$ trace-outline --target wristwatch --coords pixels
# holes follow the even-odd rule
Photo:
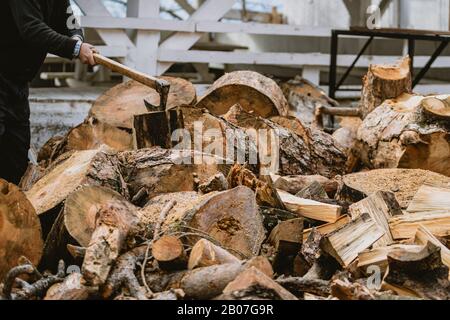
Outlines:
[[[75,59],[79,57],[81,49],[81,47],[83,43],[81,40],[78,40],[75,46],[73,54],[73,58]]]

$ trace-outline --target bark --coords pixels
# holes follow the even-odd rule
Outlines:
[[[412,89],[412,83],[410,67],[411,62],[409,57],[405,57],[395,65],[370,65],[367,75],[363,78],[363,87],[361,99],[361,108],[364,119],[369,114],[377,107],[386,100],[396,98],[404,93],[410,93]]]
[[[130,130],[133,128],[133,119],[134,115],[142,114],[148,112],[144,100],[153,105],[159,105],[159,94],[153,89],[145,86],[134,81],[130,81],[116,86],[106,92],[100,97],[96,101],[90,111],[89,118],[93,118],[102,123],[118,128],[122,128]],[[171,85],[166,109],[170,109],[185,105],[193,105],[196,100],[196,92],[194,87],[190,82],[177,78],[163,77],[161,78],[168,81]]]
[[[331,289],[329,281],[322,280],[318,280],[304,279],[300,277],[290,277],[288,278],[281,278],[277,280],[277,283],[296,295],[297,297],[301,298],[304,293],[311,293],[320,296],[324,297],[328,297],[331,293]]]
[[[205,194],[216,191],[224,191],[230,188],[226,178],[223,174],[224,173],[219,173],[213,176],[204,183],[199,185],[199,191]]]
[[[338,188],[338,182],[319,175],[314,175],[310,176],[306,175],[290,176],[283,176],[271,175],[274,182],[274,186],[278,189],[288,192],[294,195],[312,183],[316,181],[320,183],[326,191],[329,196],[333,198]]]
[[[264,176],[270,173],[281,175],[305,175],[318,174],[327,177],[333,177],[338,174],[343,174],[345,165],[345,156],[343,152],[331,136],[319,130],[306,130],[298,119],[289,119],[277,117],[270,120],[262,118],[246,112],[238,105],[234,105],[224,117],[228,121],[235,125],[244,129],[259,132],[260,136],[259,143],[257,143],[259,152],[260,171]],[[261,135],[262,131],[266,136]]]
[[[0,179],[0,279],[3,279],[6,274],[12,267],[17,265],[18,260],[21,256],[25,256],[30,260],[33,265],[37,265],[41,258],[43,251],[43,244],[41,226],[35,210],[32,205],[23,192],[20,191],[18,187],[5,181]]]
[[[226,114],[231,107],[239,102],[245,110],[256,114],[263,117],[268,117],[276,115],[287,115],[288,111],[288,104],[281,90],[274,81],[255,72],[249,71],[237,71],[225,75],[216,81],[213,85],[197,103],[196,107],[210,110],[213,114],[220,115]]]
[[[358,141],[362,160],[370,169],[387,168],[399,168],[424,169],[450,176],[450,164],[447,160],[450,156],[450,125],[448,119],[443,120],[437,117],[430,117],[429,114],[423,112],[422,103],[424,97],[415,95],[404,94],[396,99],[386,101],[366,117],[358,132]]]

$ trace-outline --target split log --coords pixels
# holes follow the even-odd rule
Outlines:
[[[233,188],[239,186],[245,186],[251,189],[256,193],[256,198],[259,206],[267,206],[281,209],[285,209],[285,207],[279,196],[277,191],[274,187],[270,177],[265,177],[268,179],[268,183],[259,179],[249,170],[239,164],[235,164],[231,169],[229,173],[227,178],[229,186]]]
[[[227,295],[237,291],[248,290],[264,290],[273,291],[278,297],[279,300],[298,300],[295,296],[285,289],[280,285],[255,267],[250,267],[241,273],[232,281],[227,285],[223,291],[223,294]]]
[[[303,241],[306,241],[314,228],[317,231],[322,235],[326,235],[336,230],[345,225],[351,221],[351,218],[347,215],[343,215],[337,220],[333,223],[329,223],[318,226],[313,228],[307,229],[303,231]]]
[[[145,190],[147,195],[144,200],[148,200],[158,194],[185,191],[196,191],[198,184],[206,181],[212,176],[220,172],[227,176],[229,168],[224,159],[211,155],[188,150],[165,150],[155,146],[154,148],[144,149],[119,153],[119,158],[122,164],[122,170],[125,182],[128,184],[131,198],[137,195],[141,190]]]
[[[449,135],[450,129],[449,121],[434,117],[430,117],[428,113],[423,112],[421,105],[424,97],[413,95],[405,94],[395,99],[386,101],[366,117],[358,132],[359,149],[361,150],[361,158],[364,164],[372,169],[385,168],[401,168],[424,169],[450,176],[450,165],[447,160],[450,156],[450,139]]]
[[[387,270],[388,262],[388,255],[397,251],[412,253],[416,253],[423,250],[423,245],[414,245],[394,244],[394,245],[382,247],[377,247],[370,250],[366,250],[359,253],[358,258],[358,267],[365,271],[370,266],[378,266],[383,274]]]
[[[38,157],[37,159],[38,163],[42,165],[44,167],[46,167],[52,162],[61,154],[60,150],[65,144],[65,138],[66,137],[57,135],[58,136],[51,137],[41,148],[38,153]]]
[[[188,263],[188,269],[192,270],[196,268],[204,267],[221,264],[232,263],[238,263],[241,261],[226,250],[216,245],[205,239],[200,239],[194,246],[191,251]]]
[[[89,118],[93,118],[97,120],[101,123],[109,125],[113,127],[131,130],[133,127],[133,119],[134,115],[141,114],[148,112],[144,100],[153,105],[159,105],[159,94],[153,89],[134,81],[129,81],[113,87],[96,100],[89,113]],[[167,103],[167,109],[170,109],[181,106],[194,104],[196,100],[196,94],[195,87],[189,82],[180,78],[160,77],[170,83],[170,90]]]
[[[287,208],[291,211],[296,213],[301,216],[315,220],[334,223],[338,220],[341,214],[341,206],[331,205],[307,199],[303,199],[292,195],[282,190],[278,190],[281,200]]]
[[[338,182],[334,180],[331,180],[325,177],[317,175],[309,176],[283,176],[271,175],[273,181],[276,188],[290,193],[294,195],[312,183],[316,181],[320,183],[330,197],[334,197],[335,194],[338,188]]]
[[[288,115],[288,104],[281,90],[274,81],[258,73],[250,71],[238,71],[226,74],[215,82],[212,86],[199,101],[195,107],[209,109],[213,114],[220,115],[226,114],[231,107],[238,102],[246,111],[251,112],[263,117],[268,117],[276,115]]]
[[[338,102],[328,97],[323,90],[309,81],[301,77],[297,76],[295,79],[287,81],[281,85],[282,90],[289,104],[289,115],[294,116],[302,121],[306,126],[310,126],[314,120],[314,112],[317,105],[332,107],[338,107]]]
[[[445,246],[434,236],[430,230],[425,227],[426,226],[421,225],[418,229],[415,236],[415,243],[422,245],[426,245],[429,242],[438,247],[441,249],[441,257],[443,264],[445,264],[450,270],[450,249],[449,249]],[[450,273],[449,275],[449,281],[450,279]]]
[[[369,215],[381,229],[383,229],[385,233],[378,241],[373,244],[374,247],[391,245],[394,241],[389,228],[389,219],[393,217],[402,215],[403,213],[396,199],[394,194],[390,192],[378,191],[365,199],[350,206],[349,211],[353,220],[362,215],[360,214],[368,213]]]
[[[328,195],[323,187],[319,182],[315,181],[314,181],[296,194],[296,197],[318,201],[325,199],[329,199]]]
[[[279,284],[300,298],[307,293],[311,293],[323,297],[328,297],[331,293],[330,283],[329,281],[313,279],[306,279],[298,277],[291,277],[287,278],[281,278],[276,280],[278,284]]]
[[[82,272],[87,284],[91,286],[100,286],[104,284],[109,274],[113,264],[118,257],[125,246],[126,240],[132,229],[136,227],[139,221],[137,216],[125,206],[123,206],[115,202],[111,202],[104,205],[102,205],[96,215],[96,226],[86,252],[82,267]]]
[[[392,235],[395,240],[413,238],[419,227],[422,225],[429,229],[435,236],[446,237],[450,235],[450,210],[446,210],[442,211],[430,211],[407,214],[389,219],[389,225]]]
[[[427,299],[450,300],[450,281],[448,280],[449,270],[442,262],[440,252],[440,248],[429,242],[420,252],[411,253],[407,252],[396,252],[388,255],[388,271],[383,280],[382,288],[385,290],[391,290],[400,295],[417,297]]]
[[[372,220],[368,214],[362,214],[361,216],[335,231],[322,238],[321,245],[322,250],[332,256],[340,263],[342,267],[347,267],[357,258],[359,253],[368,248],[384,235],[384,231]]]
[[[33,205],[38,216],[54,208],[66,199],[70,194],[81,186],[86,185],[97,185],[104,186],[121,193],[125,193],[126,187],[122,182],[121,176],[119,170],[119,163],[115,154],[103,149],[98,150],[79,151],[74,153],[66,160],[57,165],[34,185],[26,194],[28,198]]]
[[[204,183],[199,185],[198,189],[204,194],[205,194],[216,191],[224,191],[228,189],[229,187],[226,177],[222,173],[218,173],[210,178],[209,180]]]
[[[426,182],[417,192],[406,210],[411,213],[433,211],[446,210],[450,208],[450,183],[446,186],[435,186]]]
[[[332,136],[335,140],[341,147],[344,151],[347,156],[346,169],[347,172],[354,172],[360,161],[358,146],[357,134],[360,124],[349,127],[342,127],[335,131]]]
[[[411,66],[411,61],[409,57],[405,57],[396,64],[394,65],[370,65],[367,75],[363,79],[363,87],[361,99],[361,108],[364,118],[384,101],[388,99],[396,98],[404,93],[410,93],[412,89],[412,82],[410,66]]]
[[[83,279],[81,273],[74,272],[65,278],[63,282],[56,284],[49,288],[43,300],[86,300],[91,296],[91,291],[88,287],[83,284]]]
[[[374,300],[375,298],[368,288],[357,282],[353,283],[346,279],[336,279],[331,282],[331,295],[341,300],[351,301],[358,300]]]
[[[448,186],[450,183],[450,178],[430,171],[406,169],[380,169],[370,171],[351,174],[344,176],[342,180],[342,185],[338,193],[338,199],[343,200],[347,200],[353,202],[358,202],[378,191],[384,191],[393,192],[402,209],[406,209],[413,198],[421,186],[426,182],[438,186]]]
[[[263,220],[259,212],[254,192],[246,187],[242,186],[213,195],[194,207],[183,219],[183,223],[187,226],[187,232],[191,228],[205,233],[219,242],[221,246],[245,257],[252,257],[258,255],[263,241],[265,237],[265,231],[263,225]]]
[[[164,270],[181,270],[186,268],[187,262],[187,257],[185,252],[183,243],[179,239],[178,237],[172,236],[163,236],[152,244],[152,254],[158,263],[159,267]]]
[[[345,169],[345,156],[343,152],[331,136],[319,130],[310,131],[305,129],[298,119],[288,119],[280,117],[273,118],[270,120],[245,112],[240,105],[235,105],[224,115],[224,119],[237,126],[246,130],[250,130],[260,136],[257,142],[259,152],[260,168],[260,173],[263,175],[271,174],[288,175],[299,175],[318,174],[328,177],[333,177],[339,174],[343,174]],[[300,126],[303,130],[299,130]]]
[[[24,192],[29,191],[36,182],[45,175],[45,168],[39,165],[35,165],[30,163],[19,184],[19,188]]]
[[[261,214],[264,218],[264,226],[267,231],[270,232],[278,225],[280,221],[284,221],[292,219],[298,218],[298,215],[286,210],[277,209],[277,208],[268,207],[260,206],[260,212]]]
[[[285,274],[292,273],[293,266],[293,262],[296,256],[301,249],[302,241],[303,224],[304,222],[303,218],[289,220],[280,222],[271,232],[267,241],[273,246],[276,252],[273,264],[275,271],[280,274]]]
[[[40,223],[35,210],[23,192],[21,192],[17,186],[0,179],[0,282],[11,268],[17,265],[18,261],[21,256],[25,256],[30,260],[33,265],[37,265],[41,258],[43,251],[43,243]]]

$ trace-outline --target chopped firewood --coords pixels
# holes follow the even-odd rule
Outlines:
[[[373,244],[373,247],[390,245],[394,241],[391,234],[388,220],[394,216],[398,216],[403,214],[394,194],[390,192],[379,191],[364,199],[350,206],[349,211],[353,219],[355,219],[364,213],[368,213],[370,216],[385,233],[378,241]]]
[[[220,247],[205,239],[201,239],[194,245],[189,256],[188,267],[190,270],[201,267],[205,267],[214,265],[230,263],[237,263],[241,261],[238,258],[224,249]]]
[[[19,184],[19,188],[23,191],[25,192],[31,189],[34,184],[41,178],[45,175],[45,168],[39,165],[35,165],[30,163]]]
[[[0,180],[0,282],[12,267],[16,266],[20,257],[25,256],[30,260],[33,265],[37,265],[41,258],[43,251],[43,242],[40,222],[35,210],[30,202],[22,191],[16,186],[1,179]]]
[[[331,136],[319,130],[311,131],[307,131],[307,137],[305,138],[298,135],[297,131],[290,129],[291,125],[287,128],[277,122],[259,117],[253,114],[245,112],[240,105],[235,105],[224,115],[224,119],[237,126],[244,129],[257,130],[266,130],[268,138],[260,139],[258,145],[260,164],[260,169],[266,171],[264,175],[270,174],[288,175],[319,174],[330,178],[339,174],[343,174],[345,170],[345,156],[343,152]],[[299,125],[297,120],[290,120],[286,122],[295,121]],[[278,148],[272,148],[275,144]]]
[[[280,221],[284,221],[292,219],[298,218],[298,215],[289,211],[275,208],[260,206],[260,212],[261,214],[264,218],[264,226],[266,230],[270,233],[278,224]]]
[[[268,242],[273,246],[276,252],[273,265],[274,265],[274,269],[277,273],[284,274],[292,272],[293,262],[300,249],[302,244],[303,218],[291,219],[293,220],[282,221],[273,229],[268,238]]]
[[[129,81],[118,85],[109,90],[96,100],[89,113],[89,117],[97,120],[101,123],[107,124],[114,127],[132,130],[133,126],[133,115],[142,114],[148,112],[144,100],[153,105],[159,105],[159,94],[153,89],[134,81]],[[170,109],[180,106],[194,104],[196,100],[196,91],[194,86],[189,82],[179,78],[161,77],[170,83],[170,90],[167,103],[167,108]]]
[[[374,248],[370,250],[366,250],[359,253],[358,258],[358,267],[366,271],[367,267],[374,266],[378,266],[383,273],[386,271],[388,265],[388,261],[387,257],[390,253],[398,251],[414,253],[412,252],[419,252],[424,249],[422,245],[411,245],[399,244],[395,244],[390,246],[381,246]]]
[[[343,215],[337,220],[334,223],[330,223],[324,224],[314,228],[316,230],[322,235],[326,235],[338,229],[351,221],[351,218],[347,215]],[[306,241],[311,233],[313,229],[313,228],[310,228],[303,231],[303,241]]]
[[[347,279],[343,280],[339,279],[336,279],[331,282],[331,295],[341,300],[375,300],[373,295],[368,288],[358,283],[352,283]]]
[[[37,159],[39,164],[43,165],[43,167],[47,167],[50,164],[61,154],[60,150],[64,148],[65,144],[65,138],[66,137],[57,135],[49,139],[41,148],[38,153],[38,157]]]
[[[411,296],[427,299],[450,300],[450,293],[449,268],[443,264],[441,259],[440,248],[430,242],[419,252],[393,252],[388,255],[388,271],[383,280],[383,289],[387,290],[391,290],[400,295]]]
[[[357,202],[365,198],[378,191],[384,191],[393,192],[402,209],[406,209],[413,198],[421,186],[426,182],[438,186],[448,186],[450,183],[450,178],[430,171],[407,169],[381,169],[350,174],[343,177],[341,190],[339,192],[339,199]]]
[[[130,211],[127,207],[115,202],[111,202],[101,206],[96,214],[96,226],[89,244],[87,248],[82,268],[82,272],[87,284],[94,286],[99,286],[104,284],[115,261],[119,256],[124,246],[128,235],[132,229],[136,227],[139,222],[135,212]]]
[[[450,176],[450,166],[448,162],[450,155],[450,145],[448,120],[442,120],[435,117],[430,117],[428,113],[424,113],[421,104],[424,96],[405,94],[395,99],[386,101],[369,115],[360,127],[358,133],[359,148],[362,160],[366,166],[372,169],[385,168],[401,168],[424,169]]]
[[[411,213],[433,211],[446,210],[450,208],[450,183],[446,186],[434,186],[427,183],[421,187],[415,195],[413,199],[408,206],[407,211]]]
[[[38,215],[40,215],[55,207],[66,199],[70,194],[81,186],[86,185],[100,185],[108,187],[113,190],[123,193],[126,187],[122,182],[119,170],[117,156],[102,149],[97,150],[79,151],[72,154],[68,159],[56,166],[47,174],[36,183],[26,194],[28,198],[35,208]]]
[[[297,193],[296,196],[300,198],[314,200],[319,201],[325,199],[329,199],[328,195],[323,187],[319,182],[315,181],[310,184]]]
[[[328,297],[331,293],[331,289],[329,281],[315,279],[306,279],[299,277],[291,277],[287,278],[280,278],[275,281],[288,290],[293,293],[298,297],[301,298],[304,293],[311,293],[323,297]]]
[[[450,270],[450,249],[445,246],[434,236],[430,230],[425,227],[426,226],[420,225],[415,235],[415,242],[422,245],[426,245],[429,242],[438,247],[440,247],[441,251],[441,257],[443,264],[445,264]],[[450,273],[449,275],[449,281],[450,279]]]
[[[437,97],[427,97],[422,100],[421,106],[424,112],[429,114],[429,116],[446,120],[448,120],[450,116],[450,111],[449,98],[444,99],[440,99]]]
[[[263,117],[268,117],[276,115],[288,115],[288,104],[281,90],[273,80],[255,72],[249,71],[238,71],[226,74],[215,82],[211,87],[199,101],[195,107],[209,109],[213,114],[220,115],[226,114],[231,107],[239,102],[246,111],[251,112]]]
[[[412,80],[410,67],[411,65],[411,61],[409,57],[405,57],[396,64],[394,65],[370,65],[367,75],[363,78],[363,88],[361,98],[361,107],[364,118],[383,102],[388,99],[396,98],[402,94],[411,92],[412,88]]]
[[[69,275],[63,282],[56,284],[49,288],[43,300],[87,300],[90,295],[90,289],[83,284],[83,278],[80,273],[74,272]]]
[[[277,190],[273,187],[273,183],[269,180],[269,182],[263,181],[259,179],[249,170],[240,165],[236,164],[231,168],[227,178],[230,187],[245,186],[255,191],[258,204],[262,206],[269,206],[274,208],[285,209],[285,207],[278,194]],[[269,177],[266,179],[272,179]]]
[[[229,187],[226,177],[220,172],[212,177],[204,183],[199,185],[198,189],[204,194],[205,194],[216,191],[224,191],[228,189]]]
[[[260,257],[256,257],[246,262],[238,263],[230,263],[194,269],[185,273],[179,280],[169,284],[173,287],[183,289],[187,298],[206,300],[220,295],[225,287],[239,275],[243,271],[252,267],[255,267],[268,277],[273,277],[273,272],[271,266],[267,259]],[[176,275],[174,276],[177,278],[180,276]]]
[[[124,152],[119,154],[119,158],[123,166],[123,171],[124,179],[127,183],[130,191],[130,196],[133,197],[143,188],[147,190],[147,200],[159,194],[164,193],[187,191],[195,191],[196,187],[194,173],[196,173],[201,183],[205,182],[212,176],[220,172],[227,174],[229,166],[224,164],[224,160],[213,155],[199,153],[194,151],[172,150],[167,150],[156,147],[152,148]],[[198,165],[195,161],[197,156],[201,161]]]
[[[443,211],[430,211],[406,214],[401,216],[394,217],[389,220],[389,225],[392,235],[395,240],[406,239],[414,237],[420,225],[424,226],[431,231],[430,232],[436,236],[445,237],[450,235],[450,211],[447,210]]]
[[[184,246],[180,239],[174,236],[166,236],[161,237],[152,244],[152,254],[158,263],[159,267],[164,270],[181,270],[186,268],[187,264],[187,257],[184,248]]]
[[[265,231],[263,225],[263,221],[258,209],[254,192],[247,187],[241,186],[209,197],[196,206],[192,211],[183,218],[184,223],[188,232],[192,229],[205,233],[220,243],[223,247],[246,257],[252,257],[258,255],[263,241],[265,237]],[[194,239],[199,237],[192,236]]]
[[[295,195],[303,189],[312,183],[316,181],[320,183],[326,191],[329,196],[333,198],[338,188],[338,182],[319,175],[305,176],[300,175],[298,176],[283,176],[271,175],[273,181],[276,188],[290,193]]]
[[[241,273],[231,282],[227,285],[223,291],[225,295],[236,291],[247,290],[256,290],[256,288],[264,290],[273,290],[278,295],[279,299],[284,300],[298,300],[295,296],[281,286],[276,282],[255,267],[250,267]]]
[[[282,190],[278,190],[281,200],[284,204],[289,210],[298,214],[301,216],[315,220],[334,223],[338,220],[341,215],[341,207],[336,205],[331,205],[307,199],[303,199],[292,195]]]
[[[289,114],[298,118],[306,125],[309,126],[314,122],[314,112],[317,105],[322,105],[330,107],[338,107],[338,102],[328,97],[323,90],[306,79],[298,76],[295,79],[287,81],[281,85],[283,92],[289,103]]]
[[[339,262],[342,267],[348,267],[358,256],[360,252],[368,248],[385,234],[385,233],[368,214],[364,214],[337,230],[323,237],[321,244],[322,250],[329,254]]]

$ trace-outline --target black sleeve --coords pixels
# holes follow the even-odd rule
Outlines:
[[[38,0],[8,0],[12,12],[13,18],[24,41],[29,45],[45,49],[48,52],[65,58],[72,59],[74,50],[77,40],[73,39],[66,35],[62,35],[51,28],[45,23]]]
[[[55,21],[57,21],[56,31],[64,35],[71,37],[75,36],[79,36],[84,40],[84,35],[82,30],[80,26],[78,25],[74,15],[71,7],[70,0],[61,0],[55,2],[58,3],[58,6],[54,12],[56,13]]]

